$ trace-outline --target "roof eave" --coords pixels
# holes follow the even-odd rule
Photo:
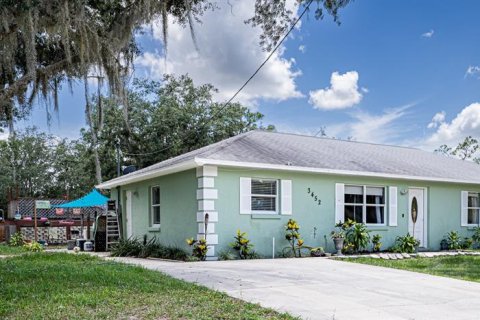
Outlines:
[[[296,166],[261,163],[218,160],[202,158],[195,158],[196,162],[198,166],[207,165],[213,165],[230,167],[262,169],[312,173],[319,173],[333,175],[355,176],[360,177],[364,177],[385,178],[403,180],[437,182],[447,183],[470,184],[480,184],[480,181],[473,181],[457,179],[416,176],[397,174],[392,174],[373,172],[371,172],[330,169]]]
[[[134,173],[118,178],[113,179],[94,186],[98,189],[112,189],[117,187],[126,185],[162,176],[183,171],[195,168],[197,165],[195,159],[190,159],[177,164],[158,169],[156,169],[140,174],[134,174]]]

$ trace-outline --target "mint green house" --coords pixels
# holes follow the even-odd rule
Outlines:
[[[300,232],[306,244],[333,250],[333,243],[329,236],[336,222],[349,218],[366,224],[371,231],[382,236],[383,248],[391,246],[398,235],[413,234],[419,240],[421,249],[438,250],[442,239],[447,232],[455,229],[463,236],[471,236],[473,228],[479,225],[480,195],[480,165],[450,158],[416,149],[270,132],[252,131],[162,162],[101,184],[97,188],[110,189],[114,199],[119,193],[122,210],[124,237],[155,237],[163,243],[185,246],[185,238],[206,236],[209,247],[208,256],[213,259],[232,242],[237,229],[247,232],[257,252],[266,257],[277,255],[287,244],[284,235],[284,226],[290,218],[296,219],[301,227]],[[417,202],[417,221],[412,223],[412,202]]]

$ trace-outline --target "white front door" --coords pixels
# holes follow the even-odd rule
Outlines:
[[[126,228],[127,238],[128,238],[132,237],[133,233],[132,214],[132,191],[126,191]]]
[[[410,188],[408,193],[409,195],[409,203],[408,208],[409,224],[408,226],[409,230],[409,234],[414,236],[416,239],[420,241],[420,247],[426,247],[426,214],[425,210],[426,206],[425,197],[425,189],[421,188]]]

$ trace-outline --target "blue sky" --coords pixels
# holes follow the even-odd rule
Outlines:
[[[240,101],[265,114],[264,124],[275,124],[279,130],[313,135],[323,126],[328,134],[341,138],[351,137],[360,141],[416,146],[430,150],[443,143],[454,144],[468,134],[479,136],[480,122],[480,62],[480,2],[472,0],[456,5],[450,1],[416,1],[412,0],[392,1],[354,1],[341,12],[341,25],[337,26],[328,15],[323,21],[315,20],[312,13],[303,20],[299,28],[240,97]],[[165,65],[159,26],[154,26],[153,32],[139,38],[145,53],[136,62],[136,75],[159,79],[164,72],[189,73],[197,83],[211,82],[220,89],[217,99],[227,99],[248,77],[267,55],[258,46],[258,30],[243,25],[243,20],[252,14],[253,0],[232,2],[232,11],[222,7],[223,2],[219,1],[220,11],[205,14],[203,25],[196,26],[200,52],[195,51],[188,31],[174,25],[170,27],[169,54]],[[49,129],[46,124],[45,105],[36,105],[32,118],[18,126],[36,125],[59,136],[75,137],[80,127],[84,125],[84,102],[82,86],[78,86],[72,96],[66,89],[61,95],[60,122],[54,119]],[[335,84],[331,83],[332,73]]]

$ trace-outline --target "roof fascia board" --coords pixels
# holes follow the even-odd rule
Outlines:
[[[97,189],[111,189],[116,187],[125,185],[141,181],[166,175],[183,171],[195,168],[197,164],[194,159],[190,159],[177,164],[158,169],[154,169],[150,171],[143,173],[131,176],[127,175],[118,179],[116,179],[104,182],[96,186]]]
[[[464,184],[480,184],[480,180],[479,182],[464,180],[444,178],[427,177],[406,175],[392,174],[369,172],[365,172],[346,170],[327,169],[295,166],[273,164],[261,163],[245,162],[221,160],[217,160],[201,158],[195,158],[196,163],[200,166],[205,165],[212,165],[232,167],[247,168],[288,171],[314,173],[320,173],[334,175],[354,176],[363,177],[367,177],[386,178],[402,180],[424,181],[431,182],[455,183]]]

